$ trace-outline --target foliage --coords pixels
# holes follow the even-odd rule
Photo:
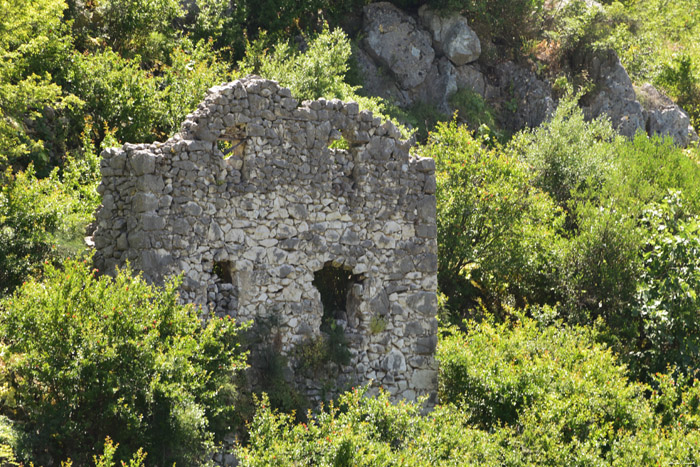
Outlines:
[[[31,165],[25,172],[13,173],[9,168],[3,176],[0,188],[0,297],[9,293],[26,280],[30,274],[39,272],[42,264],[47,261],[57,261],[64,255],[81,249],[84,227],[92,216],[96,200],[95,185],[82,185],[78,188],[74,188],[61,182],[56,169],[48,178],[38,179]],[[80,183],[81,170],[76,163],[71,161],[67,172],[74,182]],[[92,189],[91,198],[87,199],[80,197],[79,190],[89,193]]]
[[[119,453],[133,453],[143,446],[148,454],[147,463],[160,465],[175,462],[191,465],[206,456],[214,438],[229,432],[237,392],[233,378],[245,365],[236,336],[242,327],[229,320],[213,320],[202,326],[193,307],[180,305],[176,291],[177,281],[171,281],[160,291],[126,269],[118,272],[117,277],[97,276],[86,260],[66,260],[63,271],[47,264],[42,281],[30,280],[0,305],[0,339],[3,354],[2,381],[2,410],[21,430],[17,451],[24,459],[44,464],[69,457],[82,465],[94,454],[107,436],[122,443]]]
[[[71,40],[66,27],[61,21],[61,16],[66,4],[61,0],[31,0],[19,2],[13,0],[2,4],[3,15],[0,19],[0,105],[0,170],[4,171],[7,165],[24,166],[33,161],[40,171],[60,156],[61,145],[60,139],[63,129],[58,116],[80,107],[80,101],[73,96],[63,94],[60,86],[53,82],[53,74],[59,74],[71,50]]]
[[[453,122],[448,124],[440,124],[425,147],[421,150],[420,155],[432,157],[436,160],[439,265],[438,280],[441,291],[450,297],[449,307],[457,318],[480,298],[496,309],[511,295],[520,303],[534,298],[533,293],[546,287],[550,249],[556,242],[556,233],[562,223],[559,211],[547,195],[531,187],[530,178],[524,165],[499,147],[487,149],[463,127],[459,127]]]
[[[304,100],[313,100],[321,97],[334,98],[341,98],[355,91],[344,83],[343,79],[348,69],[348,63],[351,53],[351,47],[346,35],[339,28],[332,31],[325,29],[322,33],[310,40],[308,44],[308,50],[302,54],[295,50],[288,42],[280,41],[274,47],[272,53],[267,57],[264,51],[260,54],[260,44],[250,44],[245,59],[240,63],[241,73],[246,74],[257,74],[279,81],[284,87],[289,87],[293,95]]]
[[[673,365],[684,371],[697,368],[700,363],[700,330],[698,326],[697,311],[700,304],[700,235],[700,217],[684,218],[681,194],[676,192],[670,194],[662,203],[650,206],[644,220],[648,225],[650,233],[644,251],[644,268],[640,278],[638,288],[640,327],[636,341],[641,342],[641,348],[635,349],[635,363],[648,374],[665,370],[667,365]]]
[[[682,108],[689,114],[693,127],[700,128],[700,87],[693,62],[693,58],[687,54],[682,54],[672,57],[672,62],[664,64],[656,79],[657,84],[661,85]]]
[[[453,331],[442,339],[438,352],[440,364],[440,399],[446,403],[453,402],[467,410],[472,421],[487,430],[502,424],[517,425],[524,412],[533,411],[543,423],[556,423],[563,431],[561,436],[585,442],[594,437],[603,445],[609,443],[608,426],[614,432],[623,427],[629,429],[641,426],[650,414],[643,409],[643,387],[628,382],[625,369],[619,365],[610,351],[595,343],[595,337],[590,330],[556,324],[544,326],[531,319],[523,318],[518,322],[497,324],[486,323],[470,323],[466,332]]]
[[[247,44],[246,55],[238,64],[242,75],[253,73],[278,81],[281,85],[290,89],[295,97],[304,100],[311,100],[319,98],[336,98],[346,101],[357,101],[361,109],[370,110],[376,115],[389,120],[390,109],[388,105],[379,99],[357,95],[357,88],[346,83],[343,79],[349,68],[348,62],[351,55],[351,45],[346,35],[339,28],[332,31],[325,27],[322,32],[313,37],[306,38],[307,44],[307,52],[301,53],[287,41],[276,42],[271,52],[266,48],[266,36]],[[411,135],[404,126],[393,120],[405,138]]]
[[[595,343],[595,333],[583,328],[567,327],[555,322],[537,322],[521,317],[519,322],[499,325],[470,323],[466,334],[452,329],[439,344],[441,400],[445,403],[426,415],[420,415],[421,404],[403,402],[391,403],[387,393],[380,390],[376,396],[366,386],[347,392],[315,414],[309,413],[306,423],[295,422],[293,416],[274,411],[265,397],[259,400],[255,418],[249,426],[250,444],[236,448],[243,466],[282,465],[509,465],[514,466],[545,465],[646,465],[657,460],[695,462],[700,458],[696,425],[697,411],[697,382],[673,379],[666,375],[659,375],[660,386],[649,402],[644,396],[645,386],[627,381],[625,368],[619,365],[609,349]],[[682,414],[690,417],[687,426],[673,418]]]
[[[534,129],[522,132],[514,138],[509,150],[516,151],[535,173],[534,184],[551,195],[561,207],[566,207],[573,191],[590,187],[594,190],[600,187],[610,169],[611,160],[610,153],[618,137],[606,119],[597,119],[587,123],[584,119],[583,112],[576,106],[576,98],[565,98],[560,103],[555,113],[550,121]]]
[[[646,1],[625,1],[624,9],[630,20],[616,29],[613,43],[625,68],[635,83],[651,82],[661,87],[682,106],[691,117],[691,123],[697,129],[700,104],[696,72],[694,68],[700,60],[700,46],[696,39],[700,31],[700,5],[692,0],[678,0],[671,2],[663,0],[650,0]]]
[[[583,49],[608,49],[615,45],[616,29],[625,29],[632,21],[628,13],[618,1],[604,6],[599,3],[592,3],[585,0],[572,0],[567,2],[562,2],[550,11],[548,21],[552,23],[543,34],[550,43],[555,46],[561,59],[574,52],[579,52]]]
[[[449,98],[450,104],[457,110],[457,117],[462,121],[467,123],[470,128],[477,129],[484,125],[490,128],[496,128],[496,116],[494,111],[484,100],[479,94],[467,88],[464,88],[459,90]]]
[[[112,467],[116,464],[114,459],[119,443],[115,444],[109,437],[106,437],[104,445],[104,452],[99,457],[93,456],[95,467]],[[130,460],[128,464],[122,461],[122,466],[135,467],[143,467],[145,460],[147,454],[141,449],[139,449]]]
[[[517,453],[516,465],[546,464],[551,465],[642,465],[658,459],[696,461],[700,458],[697,433],[691,421],[686,428],[676,424],[678,419],[656,414],[662,407],[677,407],[679,412],[696,413],[696,408],[687,408],[680,402],[695,400],[697,384],[687,389],[688,396],[675,397],[678,391],[670,385],[662,386],[649,403],[645,398],[645,386],[628,381],[625,368],[619,364],[609,349],[595,343],[597,337],[590,329],[564,326],[559,323],[546,324],[522,317],[518,322],[497,325],[489,323],[470,323],[465,334],[452,330],[441,340],[438,350],[441,372],[439,381],[441,400],[458,404],[476,425],[490,431],[508,429],[513,430],[508,449]]]
[[[368,388],[359,388],[343,394],[324,410],[309,418],[308,422],[294,425],[292,417],[272,410],[264,397],[259,403],[255,418],[250,425],[251,444],[237,449],[242,466],[293,465],[300,464],[348,466],[391,465],[450,465],[455,462],[466,463],[481,461],[497,463],[499,456],[498,444],[490,440],[488,435],[463,425],[464,417],[450,410],[438,409],[427,419],[420,416],[420,405],[413,403],[391,404],[387,392],[380,391],[379,396],[369,397]]]
[[[157,81],[152,78],[149,72],[142,69],[138,60],[127,60],[112,50],[108,49],[94,54],[76,54],[74,58],[75,62],[70,71],[70,90],[81,97],[85,102],[85,112],[94,121],[98,145],[104,136],[103,128],[116,128],[115,137],[120,141],[151,141],[164,134],[154,134],[153,130],[157,125],[160,106]]]
[[[180,47],[173,50],[171,54],[171,66],[163,68],[162,73],[157,82],[159,93],[158,99],[163,105],[158,121],[158,129],[169,136],[178,131],[181,123],[188,114],[193,111],[202,100],[210,87],[235,79],[238,74],[232,73],[229,69],[229,65],[221,59],[213,49],[211,43],[202,41],[193,44],[189,41],[183,40]]]
[[[95,45],[110,48],[125,58],[134,58],[138,56],[151,66],[157,62],[168,62],[170,51],[174,49],[178,41],[179,32],[176,26],[182,22],[184,13],[178,0],[105,0],[98,2],[70,2],[72,7],[70,13],[74,17],[73,32],[82,47],[92,49]]]

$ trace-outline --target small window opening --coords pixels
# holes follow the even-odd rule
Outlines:
[[[320,293],[323,310],[322,321],[320,329],[325,335],[325,349],[327,359],[339,365],[346,365],[350,363],[351,356],[345,332],[348,325],[352,321],[353,307],[353,287],[361,282],[362,278],[360,275],[352,274],[351,270],[341,267],[334,266],[332,262],[327,262],[321,270],[314,273],[314,279],[312,283]],[[339,321],[345,322],[345,327],[340,325]]]
[[[330,149],[349,150],[350,146],[349,142],[345,139],[345,137],[341,135],[339,138],[335,139],[332,140],[328,146]]]
[[[247,141],[245,125],[240,124],[230,127],[228,127],[217,141],[217,147],[222,153],[225,160],[233,156],[240,158],[244,156]]]
[[[323,314],[321,330],[327,332],[327,328],[338,320],[342,320],[348,322],[349,313],[348,298],[353,286],[361,282],[361,275],[356,274],[352,274],[352,271],[346,268],[334,266],[332,262],[327,262],[322,269],[314,273],[314,280],[312,284],[316,287],[320,294],[323,308]]]
[[[215,262],[213,270],[214,274],[224,283],[233,284],[234,277],[232,264],[228,261],[221,261],[219,262]]]

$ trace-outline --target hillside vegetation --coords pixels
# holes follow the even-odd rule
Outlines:
[[[570,64],[575,51],[615,49],[636,85],[652,82],[683,107],[700,130],[700,6],[694,0],[626,0],[597,6],[574,0],[557,9],[541,0],[430,0],[431,7],[462,13],[496,52],[482,60],[515,59],[551,79],[561,96],[556,112],[541,126],[511,134],[499,127],[499,112],[473,96],[461,95],[459,122],[429,106],[407,109],[365,93],[353,54],[362,0],[244,0],[0,0],[0,311],[0,457],[4,465],[58,465],[71,459],[75,465],[195,465],[207,463],[224,443],[246,465],[663,465],[700,463],[700,154],[697,147],[679,148],[670,140],[639,133],[632,139],[620,137],[606,118],[586,120],[578,104],[592,84]],[[177,304],[177,277],[163,288],[152,287],[127,267],[111,279],[90,268],[91,254],[83,242],[98,204],[100,149],[114,145],[165,140],[212,86],[251,73],[277,80],[301,100],[322,97],[350,100],[398,123],[404,135],[416,137],[415,155],[436,159],[439,260],[439,406],[426,415],[418,403],[391,403],[386,393],[371,397],[360,387],[304,414],[299,399],[245,393],[244,325],[223,319],[200,325],[195,308]],[[426,1],[402,0],[394,3],[412,13]]]

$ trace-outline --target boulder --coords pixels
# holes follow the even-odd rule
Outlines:
[[[478,94],[482,97],[486,97],[488,83],[483,73],[479,69],[477,65],[471,64],[469,65],[464,65],[456,67],[456,84],[459,89],[468,89]]]
[[[647,132],[650,136],[655,134],[659,135],[672,137],[676,145],[686,147],[689,143],[698,141],[699,139],[697,134],[690,123],[689,116],[676,104],[669,98],[652,85],[647,83],[640,87],[635,89],[637,97],[644,110],[645,122],[645,127]]]
[[[467,19],[456,13],[444,16],[431,9],[427,5],[423,5],[418,12],[421,22],[431,33],[434,47],[438,52],[444,54],[454,65],[459,66],[476,61],[481,53],[481,45],[478,36],[468,25]]]
[[[638,101],[630,78],[620,61],[616,53],[612,50],[605,51],[588,51],[582,56],[576,58],[580,69],[586,71],[594,85],[594,90],[582,99],[581,104],[584,114],[588,118],[594,118],[606,114],[610,119],[613,126],[620,134],[631,138],[639,130],[645,130],[645,119],[642,107]]]
[[[377,96],[392,102],[401,107],[406,107],[411,106],[412,102],[406,91],[402,89],[398,86],[388,70],[374,62],[370,56],[363,49],[358,47],[353,49],[353,57],[355,58],[358,68],[363,79],[362,93],[372,96]]]
[[[504,126],[514,132],[526,127],[534,127],[538,126],[552,115],[556,107],[552,94],[551,87],[547,81],[540,80],[532,70],[509,61],[497,66],[496,70],[503,107],[502,116]]]
[[[443,57],[434,61],[427,76],[423,83],[407,93],[413,103],[420,102],[434,105],[438,111],[447,114],[451,114],[451,109],[448,101],[451,95],[455,93],[458,89],[457,78],[457,71],[451,62],[447,58]]]
[[[394,76],[399,86],[404,89],[411,89],[421,84],[429,73],[435,54],[429,33],[419,28],[415,20],[388,2],[381,2],[365,6],[363,12],[363,28],[364,38],[362,42],[365,49],[376,61],[385,66]]]

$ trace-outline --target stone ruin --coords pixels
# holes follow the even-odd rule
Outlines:
[[[410,142],[402,140],[396,126],[359,109],[358,103],[319,99],[298,104],[289,91],[273,81],[250,77],[211,89],[199,108],[185,119],[178,134],[163,143],[128,145],[103,151],[101,164],[103,201],[97,215],[95,264],[101,270],[110,273],[127,261],[149,281],[160,284],[168,276],[182,273],[181,300],[202,306],[203,317],[229,315],[239,320],[271,324],[263,330],[263,340],[277,352],[288,357],[285,376],[312,398],[323,393],[318,374],[296,371],[302,364],[299,349],[327,336],[331,329],[343,329],[350,360],[336,364],[335,388],[371,382],[388,390],[397,399],[428,395],[434,401],[437,384],[437,367],[434,355],[437,338],[437,297],[436,187],[434,160],[409,156]]]

